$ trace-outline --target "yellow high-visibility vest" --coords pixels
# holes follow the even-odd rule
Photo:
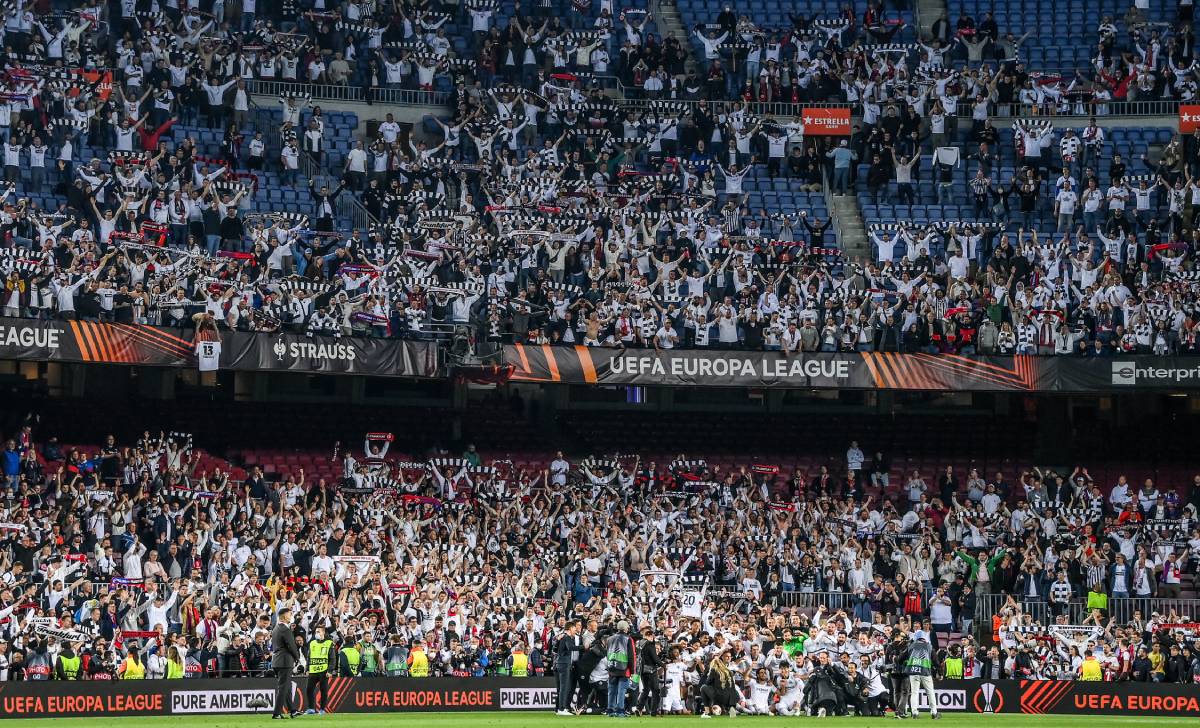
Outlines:
[[[511,676],[516,677],[524,677],[528,676],[529,656],[523,653],[514,653],[511,655],[512,663]]]
[[[122,675],[122,679],[130,680],[131,679],[145,679],[145,665],[139,662],[135,662],[132,656],[128,656],[125,661],[125,668]]]
[[[423,649],[417,648],[411,651],[409,657],[410,661],[409,670],[410,677],[429,677],[429,666],[428,657]]]

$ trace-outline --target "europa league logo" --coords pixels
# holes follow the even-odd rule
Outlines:
[[[1003,695],[997,691],[996,685],[989,682],[981,685],[974,695],[974,706],[978,713],[990,713],[1001,712],[1003,705]]]

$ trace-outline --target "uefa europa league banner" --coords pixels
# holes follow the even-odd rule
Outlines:
[[[604,385],[718,386],[795,388],[1006,392],[1115,393],[1146,390],[1190,392],[1200,389],[1200,357],[1115,356],[1111,357],[1035,356],[1004,357],[885,353],[808,354],[790,357],[778,352],[628,349],[574,346],[505,345],[501,353],[504,372],[511,371],[511,381]],[[279,371],[415,378],[443,378],[451,375],[439,361],[439,343],[430,341],[222,331],[218,339],[197,341],[192,330],[108,322],[0,318],[0,360],[31,360],[248,371]]]
[[[112,717],[223,714],[270,714],[274,708],[275,680],[259,678],[197,679],[117,681],[36,681],[0,682],[0,718]],[[1134,717],[1174,716],[1200,719],[1200,684],[967,679],[935,681],[935,697],[940,711],[951,713],[1050,715],[1116,715]],[[555,679],[543,677],[516,678],[508,677],[477,678],[329,677],[324,709],[333,714],[411,712],[472,712],[526,710],[552,711],[556,701]],[[298,676],[292,680],[293,697],[299,710],[305,710],[306,677]],[[924,693],[920,697],[922,711],[929,710]]]
[[[120,681],[42,681],[0,682],[0,718],[111,717],[215,714],[258,714],[264,717],[272,713],[275,700],[275,679],[249,678]],[[529,710],[554,710],[557,693],[554,679],[538,677],[521,678],[501,677],[482,678],[332,677],[327,679],[324,708],[328,713],[463,712]],[[293,699],[299,710],[305,710],[306,677],[299,675],[292,680]]]
[[[1200,389],[1200,358],[1139,356],[1116,357],[1034,356],[995,357],[872,352],[786,356],[780,352],[761,352],[730,350],[664,350],[571,346],[509,345],[502,350],[503,364],[512,367],[512,381],[577,384],[628,385],[774,387],[825,389],[849,389],[1008,392],[1119,392],[1137,389],[1185,390]]]

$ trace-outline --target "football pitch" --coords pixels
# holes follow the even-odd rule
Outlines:
[[[437,713],[398,712],[377,714],[341,714],[321,716],[299,716],[292,724],[324,724],[332,728],[390,728],[396,726],[431,728],[566,728],[571,726],[632,725],[662,728],[677,728],[720,725],[732,721],[736,723],[776,724],[817,723],[823,726],[857,726],[864,728],[913,723],[892,718],[830,717],[821,719],[806,717],[784,717],[724,716],[703,720],[696,716],[638,717],[611,719],[599,716],[560,717],[550,713]],[[943,728],[1026,728],[1034,719],[1047,726],[1073,726],[1093,728],[1112,726],[1148,726],[1159,724],[1183,725],[1182,719],[1137,716],[991,715],[945,713],[935,724],[926,713],[916,720]],[[174,728],[240,728],[275,725],[267,712],[255,715],[200,715],[196,716],[119,718],[121,728],[149,728],[166,724]],[[110,718],[55,718],[51,719],[16,719],[7,724],[17,728],[48,728],[65,723],[74,728],[110,728],[115,722]]]

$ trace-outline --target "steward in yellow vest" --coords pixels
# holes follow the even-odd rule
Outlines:
[[[81,659],[68,644],[58,656],[56,661],[54,673],[54,679],[59,680],[76,680],[80,679],[81,664]]]
[[[356,645],[352,643],[347,645],[340,650],[340,674],[343,676],[357,676],[360,674],[361,656]]]
[[[122,664],[119,670],[121,679],[125,680],[140,679],[145,679],[145,666],[141,662],[136,650],[131,650]]]
[[[416,640],[413,645],[407,659],[408,671],[409,677],[423,678],[429,676],[429,661],[428,656],[425,652],[422,640]]]
[[[319,639],[314,636],[313,640],[309,642],[308,671],[309,675],[319,674],[328,672],[329,666],[329,656],[333,646],[332,640],[326,639]]]
[[[506,660],[509,674],[514,677],[527,677],[529,673],[529,655],[524,652],[522,646],[518,644],[513,646],[512,651],[507,661]]]
[[[333,647],[333,642],[326,637],[324,626],[317,626],[314,631],[313,638],[308,643],[308,680],[306,688],[307,714],[312,714],[317,712],[324,713],[328,702],[329,657]]]

